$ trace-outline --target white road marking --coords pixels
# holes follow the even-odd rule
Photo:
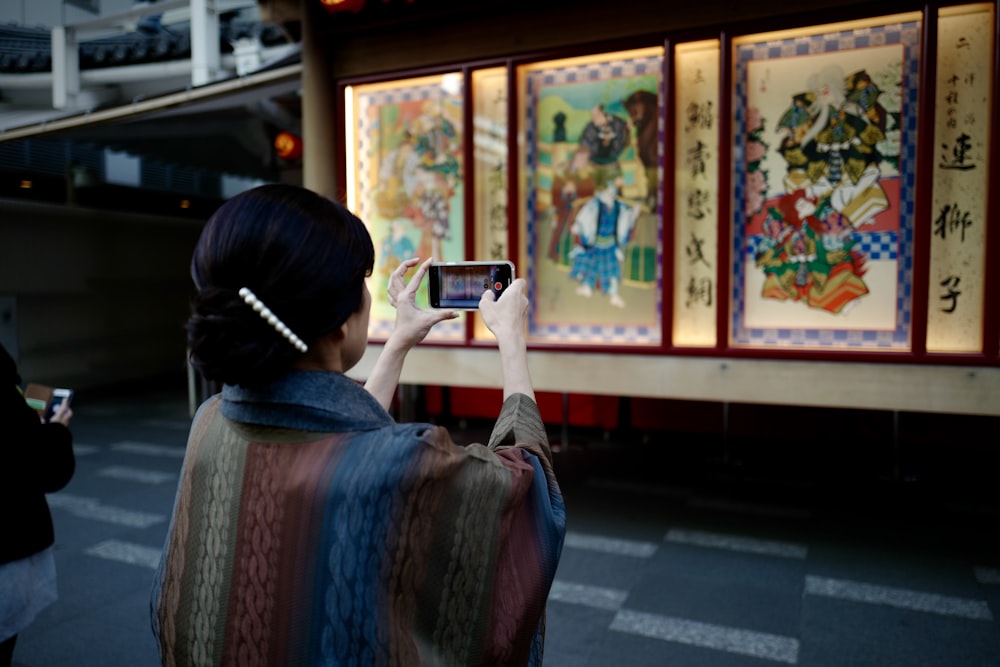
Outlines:
[[[110,478],[149,484],[159,484],[177,479],[177,474],[168,472],[141,469],[124,466],[110,466],[97,471],[97,475]]]
[[[47,500],[50,507],[66,510],[78,517],[86,519],[91,519],[124,526],[139,528],[147,528],[167,520],[164,514],[151,513],[103,505],[99,499],[78,496],[61,492],[48,495]]]
[[[158,456],[178,458],[183,458],[186,451],[184,447],[157,445],[146,443],[126,441],[111,445],[112,450],[129,453],[152,456]]]
[[[560,581],[558,579],[553,582],[549,595],[549,599],[572,604],[577,604],[599,609],[614,611],[619,610],[627,597],[627,591],[603,587]]]
[[[796,543],[771,540],[764,540],[724,534],[678,529],[671,529],[665,537],[665,541],[674,543],[729,550],[733,551],[798,559],[805,559],[808,552],[808,547]]]
[[[73,451],[75,456],[85,456],[92,455],[101,451],[101,447],[96,445],[81,444],[73,443]]]
[[[660,615],[619,609],[609,629],[637,635],[769,660],[789,664],[798,664],[799,641],[795,638]]]
[[[567,532],[563,546],[578,549],[596,551],[605,553],[643,558],[647,558],[653,555],[658,548],[657,543],[612,538],[571,532]]]
[[[157,569],[161,556],[161,549],[117,540],[105,540],[84,551],[89,555],[124,563],[138,565],[152,569]]]
[[[880,604],[900,608],[979,620],[993,621],[993,617],[986,602],[979,600],[955,597],[846,580],[814,576],[806,576],[805,592],[809,594],[874,604]]]

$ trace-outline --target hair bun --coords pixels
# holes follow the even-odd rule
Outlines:
[[[300,353],[281,334],[264,319],[235,292],[231,290],[209,288],[200,292],[194,301],[187,329],[191,363],[207,379],[233,385],[265,382],[281,374]]]

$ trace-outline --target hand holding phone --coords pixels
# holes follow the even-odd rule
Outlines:
[[[67,425],[72,416],[72,412],[70,406],[74,393],[72,389],[62,388],[54,388],[52,394],[52,398],[49,404],[44,418],[47,423],[53,421]]]
[[[515,267],[511,261],[466,261],[462,262],[432,263],[429,268],[429,299],[431,307],[439,309],[443,308],[467,310],[474,310],[478,308],[481,297],[486,290],[492,291],[497,299],[511,285],[515,277]]]
[[[416,305],[416,292],[421,285],[432,261],[430,258],[421,262],[420,258],[411,258],[403,261],[391,274],[387,290],[388,301],[396,310],[396,320],[392,336],[396,339],[404,342],[404,347],[408,349],[422,341],[433,326],[442,321],[459,316],[453,309],[424,310]],[[407,281],[406,274],[416,266],[414,274]]]

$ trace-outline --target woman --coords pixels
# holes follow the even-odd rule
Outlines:
[[[75,471],[75,459],[72,447],[72,435],[68,427],[73,413],[65,400],[46,423],[41,420],[37,411],[29,406],[20,390],[21,380],[14,360],[0,344],[0,422],[3,426],[0,437],[0,667],[10,666],[17,635],[34,620],[37,614],[57,599],[56,572],[53,552],[54,536],[53,524],[45,494],[59,490],[69,483]]]
[[[426,311],[415,306],[415,294],[430,261],[406,260],[392,273],[388,297],[397,310],[396,325],[363,388],[344,375],[365,353],[371,297],[364,282],[374,266],[373,243],[363,223],[340,205],[293,185],[266,185],[228,200],[207,223],[193,256],[192,273],[198,291],[188,329],[192,361],[207,378],[223,382],[223,391],[202,404],[193,424],[164,554],[153,592],[153,626],[164,665],[294,665],[530,665],[541,664],[545,605],[565,533],[565,513],[526,363],[524,281],[516,281],[498,300],[485,291],[479,312],[497,339],[505,400],[488,445],[456,446],[445,429],[428,424],[396,424],[388,412],[406,354],[437,322],[457,316],[454,311]]]

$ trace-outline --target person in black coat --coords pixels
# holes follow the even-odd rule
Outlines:
[[[46,423],[41,420],[37,411],[27,404],[20,388],[21,380],[15,362],[6,349],[0,344],[0,667],[10,666],[17,634],[31,623],[37,613],[56,599],[55,568],[51,547],[54,542],[53,524],[45,494],[59,490],[68,484],[75,470],[75,459],[72,447],[72,435],[68,427],[73,412],[65,400]]]

